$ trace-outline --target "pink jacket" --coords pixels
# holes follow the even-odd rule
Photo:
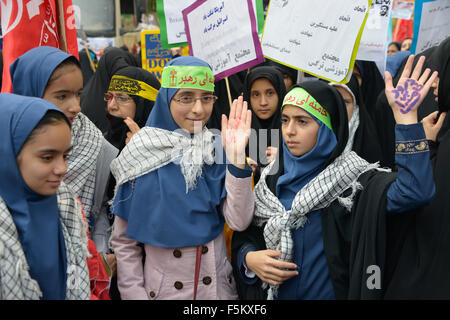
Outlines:
[[[142,262],[142,249],[136,241],[126,237],[127,222],[116,215],[114,225],[114,229],[111,242],[117,258],[117,272],[118,286],[122,299],[127,300],[179,299],[188,300],[193,300],[196,247],[170,248],[157,247],[145,244],[144,247],[146,256],[144,266]],[[227,253],[223,231],[218,237],[203,246],[197,293],[197,300],[228,300],[237,299],[235,283],[232,273],[232,268]],[[225,181],[227,196],[222,203],[222,211],[229,227],[235,231],[244,231],[252,221],[254,206],[254,197],[251,186],[251,177],[245,178],[236,178],[227,170]]]

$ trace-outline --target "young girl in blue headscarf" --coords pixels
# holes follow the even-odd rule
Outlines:
[[[0,167],[0,299],[15,300],[47,299],[52,300],[76,299],[90,299],[90,286],[87,262],[88,250],[87,225],[83,220],[79,203],[62,180],[67,168],[67,157],[71,148],[70,123],[63,113],[50,103],[38,98],[24,97],[12,94],[0,94],[0,131],[2,138],[0,142],[0,157],[2,161]]]
[[[195,57],[180,57],[170,61],[163,71],[161,87],[146,125],[135,134],[110,167],[118,183],[112,209],[115,218],[112,242],[118,265],[118,286],[122,299],[237,299],[235,284],[225,245],[223,230],[225,221],[233,230],[245,230],[252,218],[254,201],[251,186],[251,168],[245,163],[245,149],[251,129],[251,112],[241,98],[234,101],[228,118],[224,115],[222,119],[222,139],[204,127],[211,113],[214,100],[214,79],[210,65]],[[145,262],[141,248],[142,243],[145,251]],[[224,150],[229,163],[224,159]]]
[[[396,257],[398,246],[404,240],[395,238],[397,233],[395,228],[408,211],[428,204],[433,198],[435,190],[426,137],[422,124],[417,122],[417,109],[437,75],[426,68],[422,75],[423,58],[411,74],[413,60],[411,56],[397,87],[393,88],[391,75],[386,72],[386,93],[397,122],[396,131],[397,142],[396,155],[398,174],[379,168],[377,163],[371,164],[352,151],[344,151],[348,141],[348,123],[346,107],[341,95],[336,89],[321,81],[309,82],[295,86],[287,94],[283,102],[281,119],[283,140],[279,170],[271,172],[277,161],[272,162],[262,173],[260,181],[255,187],[255,217],[252,225],[245,231],[234,235],[232,246],[234,270],[240,299],[382,299],[389,290],[390,281],[389,274],[395,267],[395,261],[385,257]]]
[[[42,98],[51,102],[59,108],[68,117],[72,124],[72,144],[73,148],[70,155],[68,171],[64,179],[82,203],[85,214],[89,220],[90,225],[94,227],[103,206],[103,199],[109,175],[109,165],[113,158],[118,154],[118,150],[105,139],[99,129],[81,112],[80,101],[80,94],[83,88],[83,80],[80,66],[78,60],[73,56],[53,47],[42,46],[31,49],[14,61],[10,68],[13,88],[13,93],[22,95]],[[100,252],[106,253],[107,249],[103,245],[98,248]],[[103,96],[104,92],[99,92],[99,96]]]
[[[103,200],[106,192],[107,183],[109,176],[109,164],[119,151],[105,139],[100,131],[86,116],[81,113],[80,100],[80,93],[83,87],[83,80],[80,65],[75,56],[66,53],[57,48],[44,46],[31,49],[15,60],[10,69],[13,88],[13,93],[28,96],[42,98],[52,103],[64,113],[71,123],[71,141],[72,147],[68,161],[68,170],[63,179],[82,204],[84,213],[92,228],[91,236],[96,240],[96,244],[89,244],[94,256],[89,265],[92,272],[93,290],[97,296],[107,298],[107,288],[109,284],[109,279],[98,252],[108,253],[108,247],[102,244],[108,243],[108,239],[103,240],[106,233],[98,232],[97,224],[102,221],[101,216],[107,214]],[[102,91],[99,95],[103,95]]]

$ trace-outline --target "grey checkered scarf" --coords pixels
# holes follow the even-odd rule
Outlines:
[[[112,173],[117,181],[115,193],[116,194],[118,187],[128,181],[132,181],[139,177],[164,166],[172,162],[179,163],[186,183],[186,193],[191,189],[195,188],[197,178],[201,176],[203,163],[212,164],[214,160],[213,153],[214,146],[213,141],[213,134],[205,126],[202,132],[191,138],[179,133],[153,127],[144,127],[135,134],[117,158],[113,160],[110,167]]]
[[[79,113],[76,117],[72,125],[71,131],[72,135],[72,149],[69,155],[67,174],[64,177],[64,181],[70,188],[73,192],[75,196],[79,198],[83,206],[86,217],[90,216],[95,190],[96,164],[102,145],[102,141],[103,137],[101,131],[83,114]]]
[[[90,288],[89,273],[87,263],[87,257],[90,256],[88,250],[87,225],[82,217],[81,206],[64,183],[62,183],[58,190],[57,196],[61,222],[65,241],[67,264],[67,272],[66,299],[71,300],[86,300],[90,299]],[[28,271],[29,267],[27,262],[26,257],[21,245],[15,224],[5,203],[0,196],[0,300],[37,300],[43,295],[36,280],[32,279]]]
[[[266,224],[264,228],[264,238],[268,249],[281,251],[280,260],[292,262],[294,245],[291,230],[300,228],[307,222],[307,213],[328,207],[333,201],[338,200],[349,212],[353,204],[353,198],[358,190],[362,189],[361,184],[357,181],[361,174],[373,169],[384,170],[378,168],[378,163],[372,164],[358,156],[354,151],[347,153],[343,153],[298,192],[293,200],[291,209],[287,210],[267,186],[265,179],[275,162],[273,162],[263,170],[261,177],[254,190],[255,196],[255,212],[254,223],[259,226]],[[278,286],[270,286],[267,299],[272,300],[277,294]],[[341,197],[344,191],[351,188],[352,192],[348,197]]]

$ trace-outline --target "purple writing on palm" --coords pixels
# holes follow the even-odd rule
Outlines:
[[[392,92],[394,95],[394,102],[401,108],[400,112],[404,114],[408,113],[418,102],[420,100],[421,96],[420,92],[423,87],[424,86],[417,82],[413,79],[407,79],[404,84],[404,86],[398,85],[397,88],[392,90]]]

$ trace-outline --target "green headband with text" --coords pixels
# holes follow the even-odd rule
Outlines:
[[[331,123],[331,119],[329,114],[325,108],[324,108],[305,90],[303,88],[297,87],[288,92],[284,99],[283,103],[282,108],[287,105],[297,106],[303,109],[311,114],[326,125],[331,131],[333,131]]]
[[[207,67],[199,66],[168,66],[164,68],[162,75],[162,87],[165,88],[179,88],[177,89],[185,88],[205,90],[207,91],[214,92],[214,76],[211,69]]]

